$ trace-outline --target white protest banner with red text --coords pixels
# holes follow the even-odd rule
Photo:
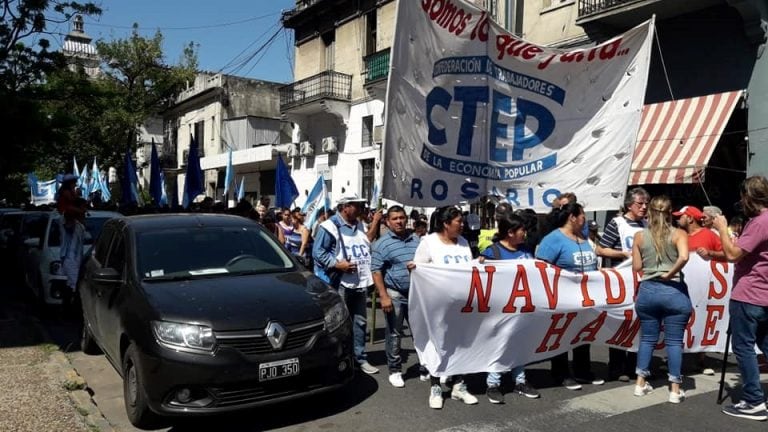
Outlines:
[[[622,204],[641,118],[650,59],[653,24],[651,20],[605,43],[566,51],[536,45],[516,37],[489,19],[487,12],[464,0],[416,0],[399,2],[386,107],[386,129],[384,145],[383,196],[407,205],[425,207],[451,205],[459,202],[476,200],[488,194],[504,197],[515,206],[546,212],[560,192],[575,192],[588,210],[614,210]]]
[[[503,372],[514,366],[543,360],[586,343],[637,351],[640,329],[633,302],[639,278],[630,268],[608,269],[581,274],[568,272],[543,262],[532,260],[513,261],[491,261],[464,266],[440,266],[421,264],[412,272],[409,305],[409,318],[415,346],[421,362],[436,376],[483,372]],[[718,352],[724,350],[728,320],[728,302],[732,285],[732,264],[704,260],[693,254],[684,271],[694,311],[686,330],[684,342],[686,352]],[[663,335],[659,347],[663,349]]]

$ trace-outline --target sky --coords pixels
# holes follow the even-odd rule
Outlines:
[[[139,33],[150,38],[159,28],[164,38],[164,51],[167,63],[176,64],[186,43],[193,42],[198,46],[198,62],[201,70],[287,83],[292,81],[293,33],[280,25],[281,11],[295,8],[295,0],[103,0],[90,0],[103,9],[102,16],[85,17],[85,32],[95,40],[107,40],[129,37],[133,23],[139,23]],[[64,24],[61,28],[53,30],[65,35],[71,28],[69,24]],[[266,49],[258,51],[274,36],[273,40]]]

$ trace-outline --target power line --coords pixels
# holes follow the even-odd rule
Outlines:
[[[235,75],[241,70],[257,56],[268,48],[280,33],[283,30],[280,27],[269,39],[243,61],[232,69],[230,73],[233,75]],[[260,57],[255,64],[259,64],[258,63],[261,59]]]
[[[242,50],[231,60],[226,64],[219,69],[219,73],[229,68],[234,68],[241,65],[247,59],[241,58],[246,51],[259,42],[279,24],[278,23],[270,27],[261,34],[252,42]]]
[[[147,29],[155,29],[163,31],[177,31],[190,30],[205,29],[218,28],[237,25],[259,20],[275,16],[281,14],[281,12],[277,12],[269,14],[258,16],[240,20],[214,24],[195,26],[173,27],[160,27],[146,26]],[[122,29],[133,29],[133,26],[127,26],[110,24],[95,22],[86,22],[86,25],[91,26],[111,28]]]

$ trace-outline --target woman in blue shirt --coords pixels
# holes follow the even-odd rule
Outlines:
[[[503,260],[532,259],[533,255],[524,247],[527,234],[523,219],[519,216],[509,213],[498,220],[498,240],[484,250],[481,256],[481,260]],[[512,373],[516,380],[514,391],[529,398],[537,398],[541,395],[537,390],[527,383],[524,366],[520,365],[513,368]],[[504,395],[501,390],[501,373],[495,372],[489,372],[486,381],[488,389],[486,393],[490,402],[497,404],[504,402]]]
[[[580,204],[572,202],[562,206],[560,209],[553,211],[553,218],[558,228],[546,235],[542,240],[536,252],[536,258],[572,272],[597,271],[597,259],[594,251],[582,234],[586,221],[584,210]],[[555,382],[560,383],[570,390],[581,390],[581,383],[604,384],[604,380],[595,378],[591,371],[590,345],[586,344],[573,349],[573,375],[571,375],[568,365],[568,352],[556,356],[551,359],[551,373]]]

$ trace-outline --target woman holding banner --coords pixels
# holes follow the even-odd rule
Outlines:
[[[586,222],[585,214],[582,206],[575,202],[569,202],[552,211],[550,219],[557,228],[543,238],[536,252],[537,258],[572,272],[597,271],[597,259],[594,251],[582,233]],[[570,390],[578,390],[582,388],[581,383],[591,383],[595,385],[602,385],[606,381],[594,377],[591,371],[590,345],[586,344],[573,349],[573,364],[574,374],[571,375],[568,364],[568,352],[560,354],[551,359],[551,373],[555,382],[561,384]]]
[[[469,243],[461,235],[463,227],[463,219],[461,210],[453,206],[436,209],[434,220],[434,232],[422,238],[415,252],[414,263],[430,263],[440,265],[452,265],[471,262],[473,258]],[[453,376],[453,384],[451,394],[451,399],[460,400],[467,404],[478,404],[478,399],[467,391],[467,387],[463,380],[463,376]],[[443,408],[443,398],[440,377],[430,377],[431,386],[430,395],[428,401],[430,408],[439,409]]]
[[[632,265],[635,272],[643,272],[635,307],[640,323],[640,338],[636,371],[637,379],[634,391],[634,396],[644,396],[653,390],[646,380],[650,373],[649,368],[653,352],[659,338],[662,324],[664,328],[664,342],[667,350],[670,387],[669,402],[680,403],[686,395],[681,388],[682,378],[681,372],[684,330],[692,312],[692,306],[681,270],[688,260],[688,237],[686,232],[672,226],[671,201],[665,196],[652,198],[648,207],[648,223],[646,228],[635,234],[632,251]]]
[[[733,277],[733,286],[729,306],[733,351],[737,359],[742,381],[742,391],[740,403],[722,408],[724,413],[732,416],[761,421],[768,419],[764,394],[760,382],[760,373],[755,348],[756,344],[764,354],[768,351],[768,264],[768,180],[761,176],[753,176],[746,179],[741,186],[741,202],[745,216],[749,218],[737,240],[732,240],[729,234],[727,220],[721,215],[716,217],[713,224],[719,232],[726,258],[735,263]]]

